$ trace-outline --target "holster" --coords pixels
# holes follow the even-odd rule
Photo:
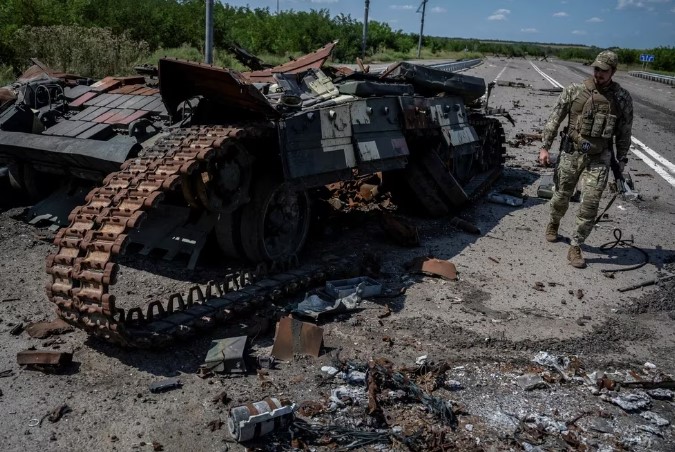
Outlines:
[[[573,141],[568,132],[568,127],[565,127],[560,133],[561,140],[560,143],[560,155],[564,152],[570,154],[574,152]]]

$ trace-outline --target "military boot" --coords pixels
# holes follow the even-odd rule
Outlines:
[[[555,224],[551,222],[547,225],[547,226],[545,234],[545,237],[548,242],[557,242],[558,240],[558,232],[559,224]]]
[[[568,251],[568,260],[570,264],[576,268],[582,269],[586,267],[586,262],[582,254],[580,246],[571,245]]]

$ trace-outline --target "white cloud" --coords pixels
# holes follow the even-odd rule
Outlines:
[[[521,28],[521,30],[520,31],[524,33],[538,33],[538,30],[535,28]]]
[[[447,9],[440,7],[435,7],[430,10],[434,13],[446,13],[447,11]]]
[[[416,9],[416,7],[412,5],[390,5],[391,10],[392,9],[399,10],[412,10]]]
[[[555,17],[568,17],[569,15],[568,13],[564,12],[557,12],[552,15]]]
[[[604,20],[600,18],[596,17],[593,17],[585,21],[591,23],[596,23],[603,22]]]
[[[633,7],[634,8],[646,8],[649,10],[655,9],[651,6],[647,6],[650,4],[663,3],[667,3],[671,0],[618,0],[616,9],[624,9]]]
[[[486,20],[495,21],[507,20],[507,16],[512,12],[508,9],[498,9],[491,15]]]
[[[575,35],[583,35],[587,34],[587,32],[583,30],[573,30],[571,33]]]

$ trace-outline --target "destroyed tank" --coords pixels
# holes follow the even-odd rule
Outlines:
[[[335,42],[315,52],[280,66],[243,73],[210,65],[173,59],[160,59],[156,73],[147,67],[145,76],[109,77],[97,82],[49,70],[38,63],[4,94],[0,115],[0,164],[6,164],[12,185],[38,198],[64,180],[85,179],[98,183],[71,212],[54,240],[58,250],[47,258],[48,296],[63,319],[107,340],[130,346],[159,346],[258,305],[342,273],[336,262],[309,267],[279,265],[296,259],[309,233],[313,190],[331,183],[345,181],[367,174],[379,173],[396,201],[433,216],[447,215],[479,196],[501,172],[505,154],[503,129],[498,119],[488,116],[480,101],[487,89],[483,79],[408,63],[395,64],[379,74],[324,66]],[[223,255],[250,263],[268,263],[253,271],[230,275],[229,280],[192,288],[187,295],[175,294],[142,307],[121,309],[111,292],[118,270],[117,260],[131,240],[153,247],[180,235],[181,244],[196,247],[212,230]]]

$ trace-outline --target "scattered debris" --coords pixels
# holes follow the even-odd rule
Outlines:
[[[602,395],[601,398],[618,406],[627,412],[641,411],[642,410],[649,409],[651,405],[651,399],[644,391],[635,391],[631,393],[622,393],[615,396],[607,395]]]
[[[178,388],[182,387],[182,383],[181,383],[179,378],[174,377],[157,382],[154,382],[149,385],[149,390],[153,393],[158,393]]]
[[[521,88],[529,88],[532,86],[522,82],[499,80],[497,82],[498,87],[499,86],[503,86]]]
[[[624,292],[633,290],[649,286],[654,285],[659,283],[670,279],[675,278],[675,275],[669,275],[664,277],[651,279],[652,280],[647,280],[640,283],[625,287],[617,289],[620,292]]]
[[[360,290],[362,299],[381,295],[382,289],[382,285],[368,276],[364,277],[360,277],[348,279],[329,281],[326,282],[326,292],[330,295],[336,298],[343,298],[359,291]]]
[[[524,201],[522,198],[500,193],[492,192],[486,198],[491,202],[498,204],[509,205],[507,206],[517,207],[523,205]]]
[[[66,414],[72,412],[72,410],[67,404],[62,404],[54,409],[48,414],[47,418],[50,422],[54,423],[58,421]]]
[[[50,322],[41,322],[29,324],[26,328],[26,332],[33,338],[44,339],[53,335],[58,335],[73,331],[75,330],[72,326],[61,319],[56,319]]]
[[[666,389],[652,389],[647,391],[648,394],[653,398],[659,400],[673,400],[675,394],[673,391]]]
[[[531,391],[537,389],[546,389],[550,386],[545,382],[541,376],[534,374],[525,374],[516,378],[516,384],[524,390],[527,391]]]
[[[280,319],[277,325],[273,348],[271,354],[276,358],[284,360],[292,360],[295,354],[307,355],[311,356],[318,357],[323,343],[323,328],[295,319],[291,315]]]
[[[257,364],[259,368],[264,369],[272,369],[276,366],[276,361],[274,357],[272,356],[264,355],[266,356],[258,356],[257,359]]]
[[[664,427],[670,425],[670,422],[657,414],[651,411],[645,411],[640,414],[643,418],[649,421],[653,424],[659,427]]]
[[[325,300],[316,294],[308,294],[306,298],[296,306],[292,312],[300,316],[310,317],[316,320],[323,315],[354,311],[360,306],[362,294],[364,289],[365,283],[360,283],[356,290],[343,298],[339,298],[333,301],[329,301]]]
[[[208,371],[231,373],[246,373],[247,370],[244,358],[244,354],[247,344],[247,336],[238,336],[212,341],[211,347],[207,353],[206,359],[202,367]]]
[[[214,432],[221,429],[222,425],[224,425],[224,423],[219,417],[218,419],[210,421],[207,425],[208,426],[210,431]]]
[[[228,426],[230,434],[236,441],[241,442],[247,441],[267,434],[275,430],[282,429],[289,425],[292,420],[294,412],[297,408],[295,404],[287,400],[281,400],[269,397],[261,401],[252,403],[232,408],[229,413]]]
[[[576,294],[577,299],[581,300],[584,296],[584,293],[582,289],[577,289]]]
[[[223,405],[227,404],[230,400],[228,396],[226,391],[223,391],[218,394],[212,398],[212,402],[216,404],[223,404]]]
[[[72,362],[72,352],[33,350],[28,349],[17,353],[17,363],[20,365],[24,365],[35,368],[39,370],[55,370],[60,369],[68,365]]]
[[[12,335],[18,336],[19,335],[23,332],[24,328],[24,326],[22,322],[17,323],[12,329],[10,329],[9,333]]]
[[[458,280],[458,274],[455,265],[449,261],[426,257],[416,257],[407,266],[412,273],[420,273],[432,276],[440,277],[446,280],[453,281]]]

